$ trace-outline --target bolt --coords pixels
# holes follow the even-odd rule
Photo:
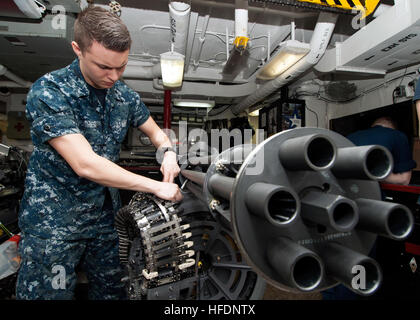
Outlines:
[[[225,170],[226,168],[224,164],[220,161],[220,160],[216,162],[215,167],[216,171],[220,172]]]
[[[209,205],[212,210],[216,210],[216,209],[220,204],[220,202],[218,200],[214,199],[210,202],[210,204]]]

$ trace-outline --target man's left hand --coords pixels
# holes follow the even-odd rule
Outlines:
[[[163,176],[163,182],[168,182],[173,183],[175,177],[177,177],[180,171],[180,169],[177,163],[177,156],[175,152],[171,151],[167,151],[164,155],[160,170],[162,172]]]

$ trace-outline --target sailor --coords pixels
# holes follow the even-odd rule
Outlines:
[[[180,171],[170,140],[154,121],[139,95],[119,80],[127,64],[131,41],[130,35],[127,28],[117,15],[102,8],[91,6],[80,13],[74,25],[74,40],[71,45],[77,57],[68,67],[44,75],[33,84],[27,98],[26,116],[31,123],[31,135],[34,147],[29,164],[19,215],[19,224],[22,234],[22,239],[19,247],[22,261],[18,276],[16,293],[17,299],[73,299],[76,282],[76,268],[82,266],[89,280],[89,299],[123,299],[125,294],[121,281],[122,273],[118,256],[118,237],[114,227],[114,216],[121,205],[118,189],[124,189],[151,193],[165,200],[180,201],[182,197],[179,188],[173,181]],[[120,146],[126,135],[129,126],[138,128],[148,135],[154,145],[164,153],[161,169],[164,181],[157,181],[127,171],[115,164],[119,157]]]

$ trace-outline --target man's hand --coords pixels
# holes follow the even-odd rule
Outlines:
[[[181,201],[183,197],[177,184],[164,182],[160,182],[159,189],[157,189],[154,193],[156,196],[162,199],[176,202]]]
[[[164,155],[160,170],[162,172],[163,176],[163,182],[166,182],[173,183],[175,177],[177,177],[180,171],[180,169],[177,163],[177,157],[175,152],[171,151],[167,151]]]

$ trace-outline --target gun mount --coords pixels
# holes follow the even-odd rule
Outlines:
[[[279,289],[291,292],[311,292],[324,290],[341,283],[361,295],[371,295],[380,287],[383,272],[377,262],[368,256],[378,234],[397,240],[406,239],[413,227],[413,218],[409,209],[403,205],[382,201],[378,180],[383,179],[392,171],[393,163],[392,157],[388,150],[380,146],[357,147],[344,137],[332,131],[314,128],[301,128],[281,132],[267,139],[257,146],[243,145],[233,147],[216,156],[202,157],[202,163],[209,165],[206,171],[181,169],[181,181],[193,197],[207,205],[209,214],[206,219],[229,230],[229,235],[240,253],[243,270],[250,268],[258,280],[263,279]],[[184,284],[195,277],[201,261],[194,243],[191,247],[194,254],[195,263],[190,266],[191,274],[184,279]],[[362,268],[366,275],[365,286],[355,286],[352,282],[355,276],[355,267]],[[187,219],[190,225],[201,215],[190,213]],[[232,264],[232,269],[237,270],[238,265]]]

